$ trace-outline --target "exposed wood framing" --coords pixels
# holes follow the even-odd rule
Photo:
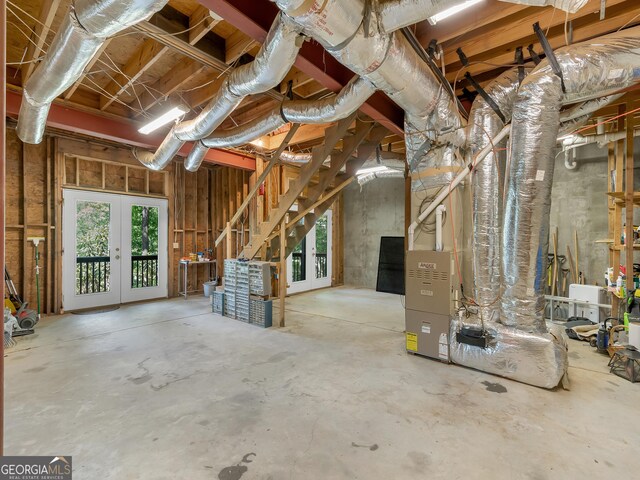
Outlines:
[[[39,58],[45,49],[45,45],[46,39],[59,6],[62,0],[49,0],[43,2],[38,21],[35,23],[34,32],[31,38],[32,41],[28,42],[27,50],[24,61],[29,62],[22,65],[21,71],[23,84],[26,82],[37,66],[37,62],[33,61]]]

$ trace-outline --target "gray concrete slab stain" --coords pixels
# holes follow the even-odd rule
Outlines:
[[[501,384],[496,382],[483,381],[482,384],[486,386],[486,390],[490,392],[497,393],[502,394],[500,393],[505,393],[507,392],[507,388]]]
[[[351,443],[352,447],[359,448],[366,448],[370,450],[370,451],[374,451],[378,450],[379,447],[378,444],[367,445],[363,445],[357,444],[354,442]]]
[[[247,454],[246,454],[238,464],[224,468],[219,472],[218,477],[219,480],[238,480],[248,471],[248,467],[242,463],[248,464],[251,463],[256,454],[252,452]]]
[[[151,359],[148,357],[137,364],[138,369],[142,370],[142,374],[134,377],[130,376],[127,376],[127,379],[134,384],[139,385],[147,382],[153,378],[153,377],[150,373],[149,369],[144,366],[145,362]]]

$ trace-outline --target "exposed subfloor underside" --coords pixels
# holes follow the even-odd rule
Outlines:
[[[44,321],[35,336],[23,339],[8,353],[6,369],[6,455],[72,455],[75,473],[79,479],[290,479],[313,478],[333,479],[468,478],[514,479],[623,478],[640,469],[637,447],[640,442],[640,387],[606,372],[606,360],[585,343],[571,342],[571,391],[547,391],[460,367],[405,354],[401,297],[361,289],[338,288],[287,298],[287,328],[265,330],[211,314],[205,298],[177,299],[126,306],[112,312],[85,316],[67,315]]]

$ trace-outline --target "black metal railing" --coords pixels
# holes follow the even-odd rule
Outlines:
[[[327,261],[327,253],[316,253],[315,258],[315,262],[316,278],[318,279],[327,277],[328,272]]]
[[[132,255],[131,260],[132,264],[131,273],[131,288],[153,287],[158,285],[158,255]]]
[[[292,281],[297,282],[302,281],[306,279],[306,275],[305,254],[301,252],[292,252]]]
[[[110,256],[97,256],[95,257],[77,257],[76,262],[76,294],[85,294],[106,292],[109,291],[110,281]]]

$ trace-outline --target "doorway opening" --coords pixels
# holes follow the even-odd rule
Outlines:
[[[166,297],[168,293],[168,202],[164,199],[113,194],[81,190],[63,189],[63,244],[64,248],[62,260],[63,290],[63,307],[67,310],[84,309],[150,299]]]
[[[321,217],[317,219],[315,225],[298,245],[287,259],[288,293],[297,293],[331,286],[332,280],[332,210],[327,210]]]

